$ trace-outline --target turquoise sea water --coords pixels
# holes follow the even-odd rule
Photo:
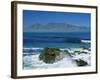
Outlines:
[[[74,32],[60,33],[52,33],[48,32],[44,33],[43,31],[43,33],[39,32],[38,33],[30,32],[24,32],[23,35],[23,44],[24,48],[33,48],[33,47],[37,48],[35,47],[40,48],[50,47],[63,48],[90,48],[90,45],[92,44],[88,43],[82,43],[81,40],[91,40],[90,35],[90,33],[88,32]]]

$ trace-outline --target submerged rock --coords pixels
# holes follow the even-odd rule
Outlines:
[[[71,53],[67,50],[64,50],[65,54],[71,57],[72,57]]]

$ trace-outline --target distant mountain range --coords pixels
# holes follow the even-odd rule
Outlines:
[[[24,32],[89,32],[90,31],[90,27],[84,26],[78,26],[70,24],[62,23],[49,23],[44,25],[42,24],[34,24],[26,28],[24,28]]]

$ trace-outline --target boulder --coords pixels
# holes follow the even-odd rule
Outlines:
[[[88,63],[81,59],[77,60],[75,60],[78,66],[84,66],[88,65]]]
[[[44,48],[44,49],[40,55],[39,54],[39,59],[46,63],[50,63],[48,64],[53,63],[56,61],[56,57],[60,55],[60,49],[58,48]]]

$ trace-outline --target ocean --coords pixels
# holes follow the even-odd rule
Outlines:
[[[43,52],[43,49],[47,47],[50,48],[58,48],[62,51],[59,53],[63,53],[63,51],[61,50],[68,50],[75,51],[76,48],[76,52],[78,48],[80,50],[78,51],[83,51],[84,53],[84,49],[82,48],[87,48],[89,49],[91,44],[92,43],[86,41],[91,41],[90,34],[91,33],[83,32],[85,33],[81,32],[75,32],[71,33],[73,32],[67,33],[54,33],[46,32],[48,33],[43,33],[37,32],[39,33],[31,32],[24,32],[23,35],[23,69],[29,70],[27,69],[44,69],[53,68],[57,68],[64,67],[62,68],[71,67],[78,67],[75,61],[73,61],[73,60],[75,56],[75,60],[77,58],[80,58],[79,56],[80,56],[80,55],[77,57],[77,55],[74,55],[74,57],[67,56],[66,56],[61,60],[52,64],[48,64],[44,62],[39,59],[39,55]],[[89,62],[88,65],[90,65],[90,60],[91,62],[90,58],[90,54],[88,50],[88,53],[83,55],[82,56],[81,58],[86,60],[86,62]],[[81,41],[81,40],[85,40],[85,43]],[[61,54],[63,55],[65,54]]]
[[[91,40],[90,33],[88,32],[62,32],[64,33],[60,32],[58,33],[56,32],[24,32],[23,35],[23,47],[26,48],[43,48],[47,47],[52,48],[50,47],[57,48],[90,48],[90,43],[82,43],[81,40],[89,40],[90,41]]]
[[[43,61],[39,59],[40,54],[43,52],[43,48],[24,48],[23,59],[23,69],[27,70],[32,69],[43,69],[56,68],[60,68],[75,67],[79,67],[77,63],[76,64],[76,60],[80,60],[80,59],[86,62],[88,64],[83,66],[85,67],[86,66],[90,66],[91,64],[91,53],[90,55],[91,51],[85,49],[85,50],[82,48],[60,48],[60,52],[61,56],[60,54],[59,57],[60,59],[63,55],[63,58],[59,60],[58,61],[56,57],[56,61],[53,63],[52,64],[46,63]],[[69,55],[67,55],[64,51],[66,50],[70,52],[72,53]],[[77,54],[78,50],[81,54]],[[87,53],[83,53],[86,51],[87,51]]]

